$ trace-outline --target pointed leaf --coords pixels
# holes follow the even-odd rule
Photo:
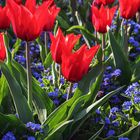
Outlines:
[[[4,63],[1,67],[2,72],[4,75],[8,83],[11,95],[13,99],[13,101],[15,105],[15,107],[20,119],[25,123],[30,122],[28,121],[33,121],[33,118],[31,110],[30,110],[28,105],[27,102],[26,98],[23,96],[22,91],[19,84],[18,83],[14,77],[13,77],[8,68]]]
[[[124,47],[121,47],[117,41],[114,36],[111,32],[110,30],[109,32],[109,36],[111,47],[113,53],[114,59],[114,63],[116,67],[117,68],[121,69],[122,73],[121,80],[122,84],[128,84],[130,82],[132,74],[131,72],[131,68],[128,60],[124,53],[123,48]]]
[[[36,109],[37,110],[39,119],[41,122],[42,124],[46,119],[47,115],[48,115],[52,112],[53,108],[54,108],[53,103],[50,98],[49,98],[47,94],[39,85],[38,81],[34,78],[33,79],[33,102]],[[22,85],[22,86],[26,91],[27,89],[26,73],[26,71],[21,65],[14,61],[13,60],[13,64],[16,69],[17,69],[20,74]],[[27,95],[27,90],[26,93]]]
[[[44,64],[43,64],[45,68],[46,69],[50,67],[53,62],[53,61],[52,57],[51,52],[49,52],[45,59]]]
[[[121,87],[109,93],[97,101],[92,104],[88,107],[86,108],[76,115],[74,120],[77,121],[83,118],[88,115],[91,111],[95,111],[98,107],[103,105],[110,97],[114,95],[118,92],[124,88],[124,87],[125,86]]]

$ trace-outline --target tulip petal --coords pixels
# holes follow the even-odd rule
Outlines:
[[[10,21],[8,17],[7,18],[8,7],[6,6],[2,8],[2,6],[0,6],[0,29],[6,29],[10,27]]]
[[[9,18],[12,23],[13,29],[16,35],[17,35],[17,31],[18,29],[17,28],[19,27],[21,12],[20,7],[12,0],[7,0],[7,5],[9,10],[7,14]]]
[[[25,6],[33,15],[36,9],[36,0],[26,0]]]
[[[106,7],[105,8],[102,4],[99,10],[93,3],[92,8],[92,21],[94,28],[95,26],[96,31],[100,32],[101,33],[106,33],[107,31],[107,26],[111,26],[112,20],[114,16],[115,12],[117,8],[116,6],[111,8]]]
[[[0,62],[3,62],[6,58],[6,50],[4,42],[4,38],[2,33],[0,33]]]

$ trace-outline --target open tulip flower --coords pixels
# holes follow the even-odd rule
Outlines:
[[[48,11],[46,16],[47,20],[45,20],[44,32],[45,31],[49,31],[53,29],[51,28],[53,28],[56,17],[60,11],[60,8],[56,7],[56,6],[53,0],[51,2],[51,4],[49,8],[48,6]],[[47,1],[47,3],[50,3],[50,1]]]
[[[50,46],[52,57],[53,59],[56,63],[61,64],[61,60],[62,50],[64,43],[64,39],[65,41],[64,36],[60,28],[58,28],[56,35],[57,36],[53,36],[50,32],[51,43],[52,41],[51,46],[51,48]]]
[[[16,3],[21,4],[22,4],[22,0],[14,0]]]
[[[139,3],[140,5],[140,0],[119,0],[120,10],[120,14],[123,18],[128,19],[133,18],[138,10],[140,6]]]
[[[117,6],[110,8],[106,7],[105,8],[102,4],[99,10],[93,3],[92,8],[92,23],[95,28],[97,32],[104,33],[108,32],[107,31],[107,26],[109,26],[110,28],[112,21],[112,20],[114,16],[115,12],[117,8]]]
[[[56,35],[57,36],[52,36],[54,35],[50,34],[52,44],[51,42],[51,52],[53,60],[57,63],[60,64],[62,63],[62,57],[61,59],[62,54],[62,50],[63,50],[65,46],[69,46],[67,49],[68,52],[72,51],[72,50],[74,46],[81,36],[82,35],[77,35],[77,36],[73,34],[69,34],[65,36],[67,37],[64,36],[60,28],[58,28]]]
[[[99,0],[105,5],[111,4],[116,0]]]
[[[101,6],[102,3],[101,0],[94,0],[92,4],[92,5],[97,6]]]
[[[62,73],[63,75],[68,81],[73,82],[77,82],[81,80],[84,75],[88,72],[89,66],[92,60],[99,48],[99,46],[98,45],[93,47],[89,49],[87,49],[88,47],[84,44],[80,49],[74,52],[70,51],[72,52],[67,51],[67,46],[64,50],[63,48],[62,59],[62,65],[60,66],[62,66],[61,70],[62,68]]]
[[[0,62],[4,62],[4,61],[6,58],[6,50],[5,46],[4,41],[3,33],[0,33]]]
[[[95,6],[101,6],[102,4],[105,5],[111,4],[116,0],[94,0],[93,3]]]
[[[0,6],[0,29],[6,29],[10,27],[10,21],[7,15],[7,10],[8,10],[7,6],[4,7]]]
[[[37,38],[40,34],[43,29],[43,28],[45,24],[45,20],[49,20],[46,17],[46,13],[48,12],[48,8],[51,3],[49,2],[43,2],[43,4],[38,6],[36,6],[36,0],[26,0],[25,6],[21,4],[17,4],[14,0],[7,0],[7,5],[9,9],[8,16],[11,21],[13,28],[14,32],[18,38],[19,38],[26,41],[31,41]]]

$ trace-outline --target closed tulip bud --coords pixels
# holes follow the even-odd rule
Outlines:
[[[2,33],[0,33],[0,63],[3,63],[6,58],[6,50],[4,41],[4,37]]]
[[[67,51],[70,52],[71,52],[75,44],[79,39],[81,36],[82,35],[77,35],[77,36],[73,34],[69,34],[65,36],[63,34],[60,28],[58,28],[56,35],[57,36],[53,36],[51,33],[50,36],[51,40],[52,44],[51,42],[51,47],[50,47],[53,60],[57,63],[60,64],[62,63],[62,57],[61,59],[62,55],[62,51],[66,45],[67,46],[70,46],[68,47],[67,47]]]
[[[99,10],[96,6],[92,5],[92,23],[95,28],[96,31],[102,33],[106,33],[107,31],[107,26],[109,26],[110,28],[114,15],[117,8],[116,6],[111,8],[106,7],[105,8],[102,4]]]
[[[44,31],[48,31],[52,30],[52,29],[54,25],[55,20],[59,12],[60,12],[60,8],[58,8],[55,4],[53,0],[49,1],[45,1],[44,3],[50,3],[51,2],[50,8],[49,6],[48,8],[48,12],[47,10],[46,16],[45,25],[43,29]]]
[[[140,0],[119,0],[120,10],[120,14],[123,18],[128,19],[130,19],[134,17],[136,13],[139,9],[140,5],[138,4],[140,4]]]
[[[7,0],[7,5],[9,9],[8,16],[12,24],[14,33],[15,33],[17,37],[23,40],[27,41],[31,41],[37,38],[40,34],[43,29],[43,28],[45,24],[47,9],[49,7],[49,3],[44,3],[41,5],[36,6],[36,0],[26,0],[25,6],[21,4],[20,5],[18,4],[13,0]]]
[[[73,82],[77,82],[81,80],[86,73],[87,75],[88,69],[89,71],[89,66],[91,62],[99,48],[99,46],[98,45],[93,47],[89,49],[86,48],[88,47],[84,44],[80,49],[74,52],[68,52],[67,50],[67,46],[64,50],[63,48],[62,59],[62,65],[61,63],[62,69],[61,67],[62,71],[62,74],[68,81]]]
[[[10,27],[10,21],[7,15],[7,10],[8,10],[7,6],[4,7],[0,6],[0,29],[6,29]]]

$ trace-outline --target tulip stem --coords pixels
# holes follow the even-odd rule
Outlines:
[[[95,31],[95,37],[96,39],[95,44],[97,45],[98,44],[97,41],[97,31]]]
[[[106,61],[105,60],[105,34],[102,34],[102,62]]]
[[[31,66],[30,57],[30,47],[27,41],[26,43],[26,61],[27,75],[27,82],[28,96],[28,104],[31,110],[32,110],[32,79],[31,68],[30,64]]]
[[[45,53],[47,56],[48,52],[48,36],[47,31],[45,31],[44,36],[45,49]]]
[[[60,84],[61,72],[61,68],[59,64],[58,71],[58,87]]]
[[[72,92],[73,83],[70,83],[69,89],[67,95],[66,101],[70,100],[69,99],[69,97]]]
[[[137,24],[138,22],[140,25],[140,11],[138,11],[136,15],[137,20]]]
[[[125,39],[124,37],[125,41],[125,52],[127,56],[128,54],[128,27],[127,22],[126,20],[125,31]]]

